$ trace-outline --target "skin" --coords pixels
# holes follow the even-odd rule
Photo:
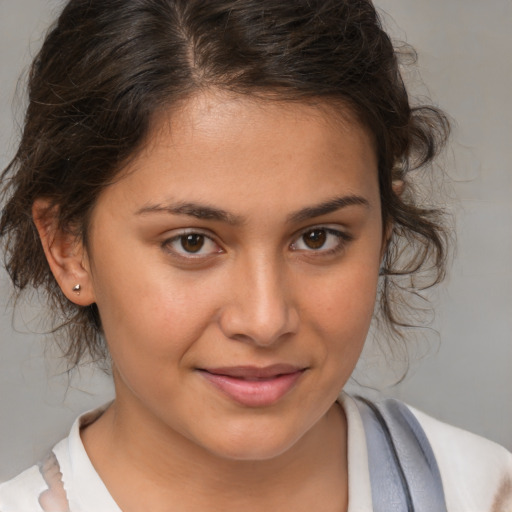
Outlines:
[[[35,203],[34,215],[51,268],[64,293],[77,304],[97,303],[113,362],[116,401],[100,419],[82,431],[83,444],[98,472],[122,510],[169,510],[169,503],[180,503],[180,510],[304,510],[343,511],[347,506],[346,419],[336,399],[358,360],[371,321],[384,242],[374,146],[370,134],[346,111],[343,119],[318,106],[251,99],[211,91],[193,97],[178,112],[158,117],[146,145],[122,173],[122,178],[103,191],[93,211],[87,250],[63,233],[56,232],[39,214],[45,202]],[[280,362],[303,368],[295,385],[274,404],[262,406],[243,406],[213,386],[199,369],[248,365],[261,368]],[[198,208],[177,212],[175,206],[190,202],[225,212],[224,218],[198,218]],[[199,253],[186,252],[181,236],[193,233],[205,236]],[[331,201],[331,211],[310,210]],[[335,198],[356,204],[332,206]],[[320,247],[308,245],[309,237],[316,236]],[[79,296],[71,290],[78,282],[83,287]]]

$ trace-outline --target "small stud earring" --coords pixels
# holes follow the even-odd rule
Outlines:
[[[81,290],[81,286],[82,285],[78,284],[74,286],[72,290],[74,290],[72,291],[78,295],[80,295]]]

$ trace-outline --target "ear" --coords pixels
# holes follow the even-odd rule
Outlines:
[[[393,231],[393,222],[388,221],[386,225],[384,230],[383,241],[381,251],[381,261],[386,251]],[[392,189],[395,195],[400,197],[404,191],[405,185],[404,180],[397,179],[392,181]]]
[[[405,186],[405,184],[403,180],[397,179],[392,181],[392,189],[395,194],[399,197],[401,196],[404,190]]]
[[[81,306],[87,306],[95,302],[94,292],[93,288],[88,257],[83,245],[76,235],[70,232],[59,228],[56,207],[51,208],[49,200],[43,199],[37,199],[32,206],[32,216],[40,238],[45,255],[51,270],[64,295],[72,302]]]
[[[380,256],[381,264],[382,266],[382,261],[387,250],[389,243],[393,230],[393,222],[389,221],[388,221],[385,226],[383,232],[382,244],[381,249]]]

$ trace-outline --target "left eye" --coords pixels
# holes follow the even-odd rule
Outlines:
[[[334,252],[338,249],[342,248],[344,242],[348,241],[349,237],[344,232],[328,228],[323,227],[319,228],[314,228],[302,233],[298,239],[290,245],[293,250],[324,252]]]
[[[206,256],[221,252],[219,246],[209,237],[201,233],[184,233],[164,242],[164,247],[181,256],[187,257],[194,256]]]

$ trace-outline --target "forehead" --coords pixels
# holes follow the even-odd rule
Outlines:
[[[259,196],[261,206],[267,206],[273,202],[295,209],[308,197],[333,195],[333,189],[337,192],[378,196],[377,163],[371,135],[347,108],[343,111],[326,103],[285,102],[217,92],[196,94],[183,103],[179,109],[162,113],[156,117],[146,143],[125,169],[124,176],[116,185],[130,189],[130,201],[137,202],[140,209],[148,201],[182,200],[193,194],[195,199],[215,203],[234,203],[239,210],[244,198]]]

